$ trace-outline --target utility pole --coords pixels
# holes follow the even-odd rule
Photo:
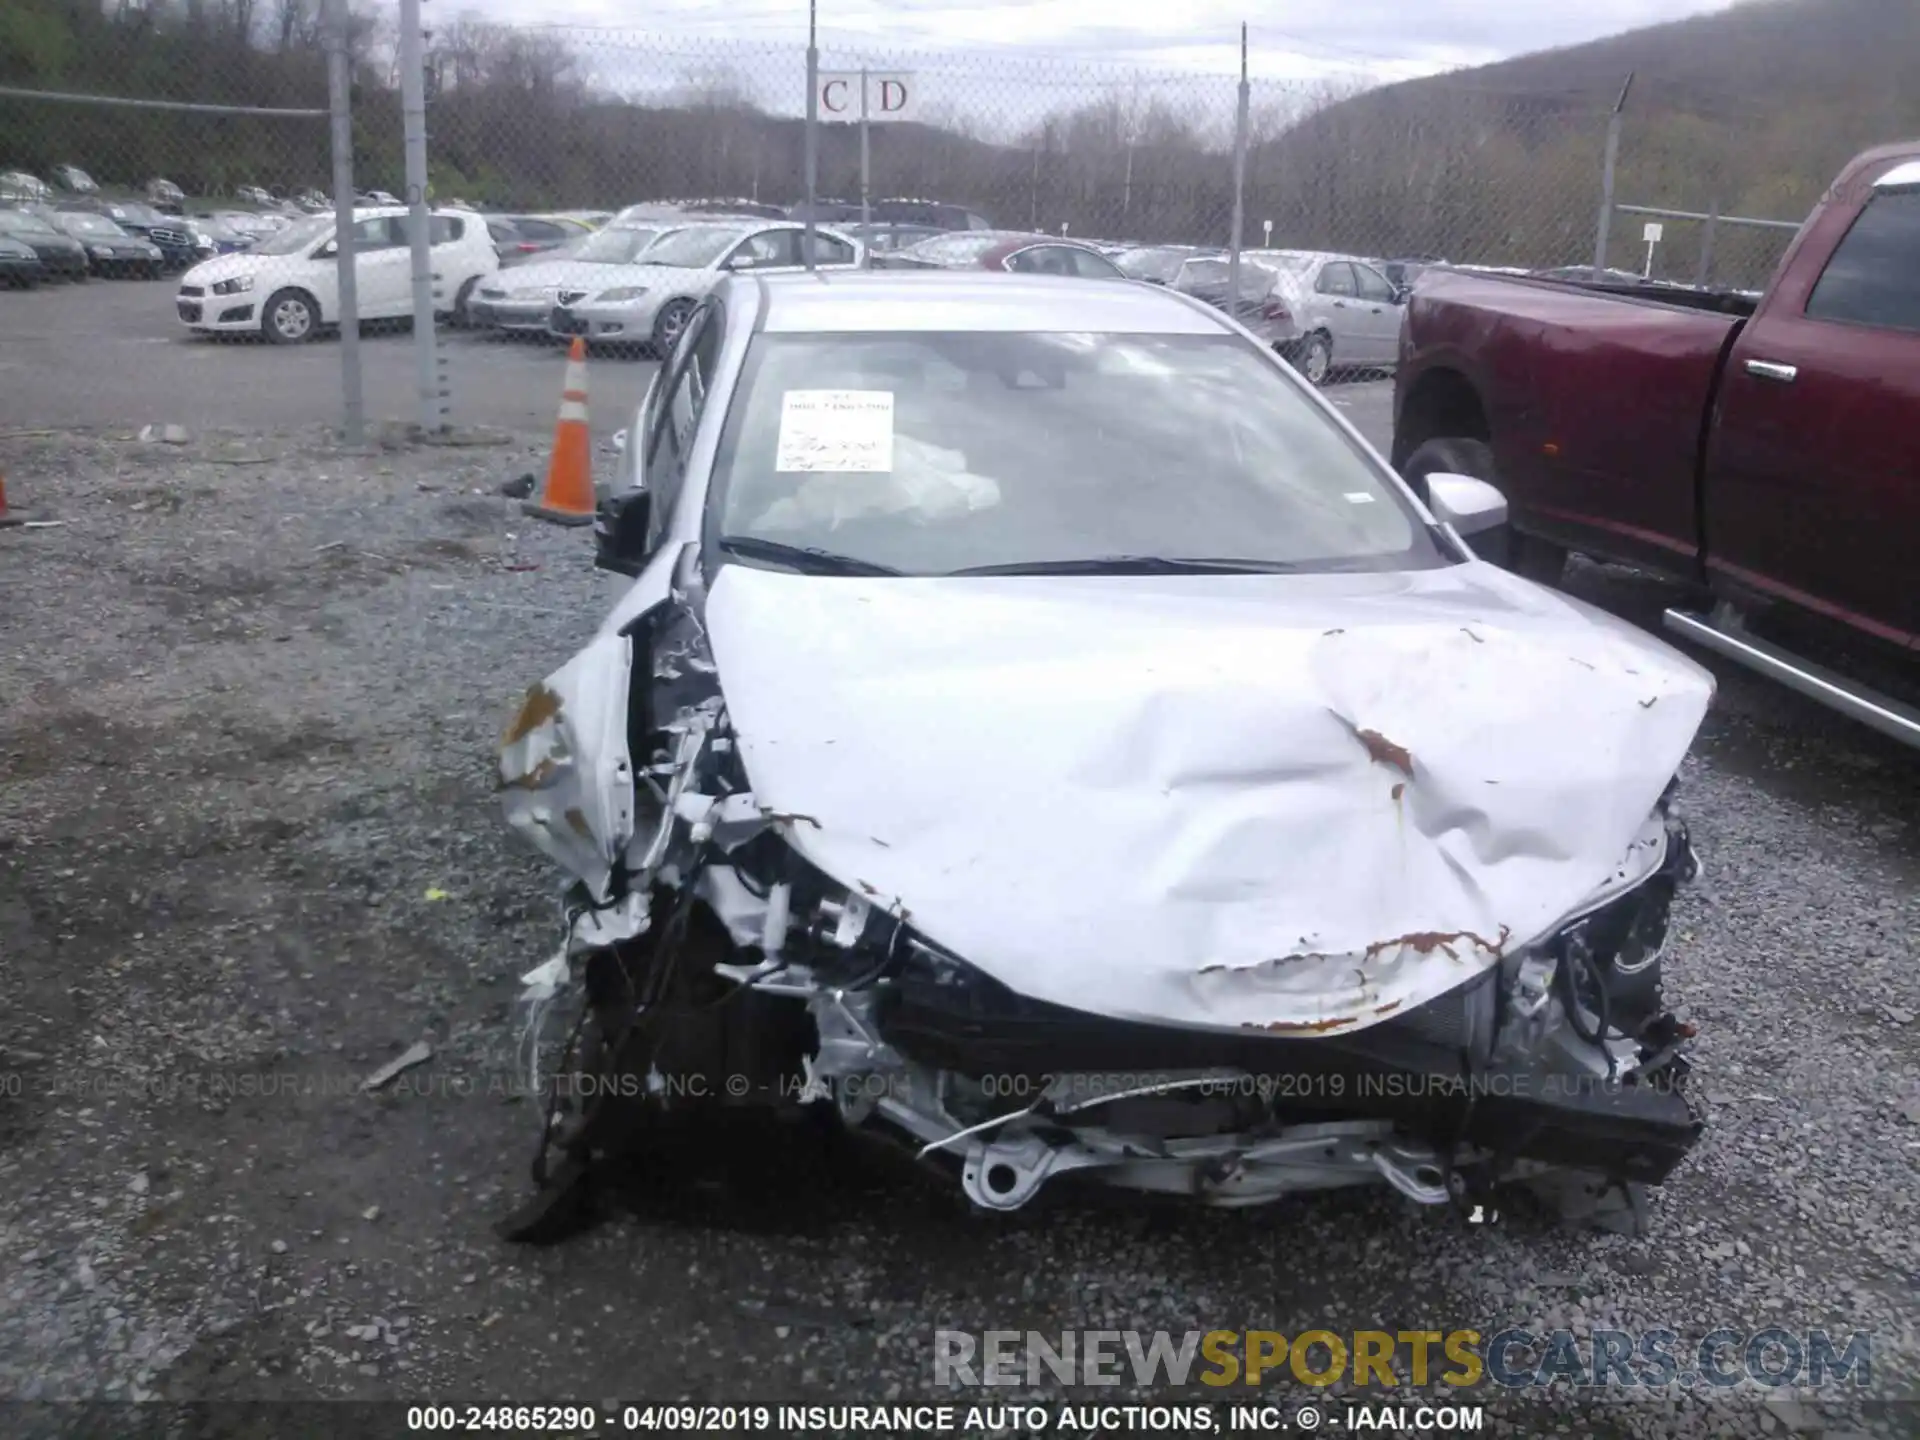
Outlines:
[[[409,212],[407,225],[411,260],[412,302],[420,429],[430,434],[446,429],[444,398],[439,379],[428,185],[423,49],[420,9],[422,0],[400,0],[399,54],[401,69],[405,179]]]
[[[350,103],[352,62],[349,50],[349,16],[346,0],[327,0],[328,8],[323,14],[329,88],[337,286],[340,302],[341,369],[343,394],[343,440],[349,448],[364,444],[365,425],[353,235],[354,227],[353,138]]]
[[[805,249],[804,264],[809,273],[815,269],[817,178],[818,153],[817,144],[819,89],[817,35],[817,0],[809,0],[809,37],[806,58],[808,92],[804,140],[805,225],[803,241]]]
[[[1613,211],[1616,167],[1624,109],[1635,74],[1629,71],[1609,118],[1603,163],[1602,196],[1597,224],[1592,277],[1597,280],[1606,271],[1610,228]]]

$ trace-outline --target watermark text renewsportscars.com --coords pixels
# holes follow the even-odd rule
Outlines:
[[[1872,1382],[1872,1336],[1863,1332],[1749,1330],[1727,1327],[1687,1340],[1671,1329],[1597,1330],[1584,1337],[1569,1331],[1475,1330],[1247,1331],[936,1331],[932,1380],[938,1387],[1039,1385],[1252,1387],[1279,1381],[1324,1388],[1347,1380],[1356,1390],[1437,1384],[1464,1390],[1488,1384],[1508,1389],[1566,1386],[1582,1388],[1711,1387],[1869,1387]]]

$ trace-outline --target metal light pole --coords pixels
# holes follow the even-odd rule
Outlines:
[[[343,394],[343,439],[348,446],[357,447],[365,442],[364,406],[360,354],[353,224],[354,193],[352,159],[353,138],[350,105],[350,61],[347,0],[331,0],[325,28],[329,90],[337,281],[340,304],[341,370]]]
[[[1613,211],[1615,175],[1624,107],[1634,78],[1634,72],[1629,72],[1609,118],[1603,166],[1602,196],[1597,225],[1593,267],[1595,280],[1606,270],[1610,227]]]
[[[869,127],[868,74],[864,66],[860,72],[860,175],[862,224],[870,223],[870,160]]]
[[[809,273],[815,269],[815,257],[817,166],[818,91],[817,0],[809,0],[809,37],[806,59],[808,89],[804,138],[805,225],[803,242],[805,249],[804,264]]]
[[[400,0],[399,48],[403,112],[403,137],[411,266],[413,322],[420,428],[430,433],[445,429],[446,420],[438,373],[427,166],[423,49],[419,0]]]
[[[1227,313],[1231,316],[1237,313],[1240,297],[1239,285],[1244,217],[1245,171],[1250,94],[1247,53],[1247,26],[1243,21],[1240,48],[1241,67],[1236,110],[1233,161],[1233,200],[1231,226]]]

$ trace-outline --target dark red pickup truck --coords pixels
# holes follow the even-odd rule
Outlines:
[[[1668,610],[1667,627],[1911,743],[1920,744],[1920,710],[1882,693],[1860,677],[1920,671],[1920,207],[1920,142],[1871,150],[1851,163],[1799,231],[1763,298],[1653,285],[1613,286],[1430,269],[1408,304],[1396,380],[1393,461],[1411,481],[1447,470],[1495,482],[1510,502],[1509,564],[1539,580],[1556,581],[1570,550],[1660,571],[1697,584],[1711,611]]]

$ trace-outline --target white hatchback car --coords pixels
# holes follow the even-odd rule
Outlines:
[[[246,251],[220,256],[197,265],[183,274],[175,305],[182,322],[197,333],[258,333],[274,343],[303,343],[325,327],[340,322],[334,219],[324,215],[297,222]],[[411,256],[407,211],[403,206],[355,210],[354,237],[357,308],[361,320],[402,319],[412,313]],[[431,253],[436,314],[461,319],[478,280],[497,270],[498,260],[483,220],[471,212],[436,209],[431,216]]]

